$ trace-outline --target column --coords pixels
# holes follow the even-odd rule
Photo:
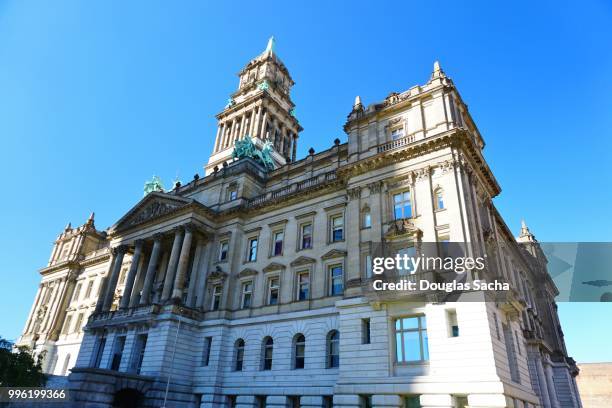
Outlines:
[[[129,306],[131,298],[139,262],[142,251],[143,243],[142,239],[135,242],[135,248],[134,253],[132,258],[132,262],[127,276],[122,298],[121,299],[119,309],[125,309]]]
[[[261,116],[261,112],[263,108],[262,106],[257,106],[256,108],[254,124],[253,131],[251,134],[252,137],[258,137],[259,133]]]
[[[41,299],[41,297],[42,291],[44,286],[40,283],[36,294],[35,299],[30,312],[28,318],[25,329],[24,330],[24,335],[29,333],[31,329],[33,322],[35,319],[35,312]]]
[[[333,407],[336,408],[344,407],[351,408],[361,408],[361,403],[359,395],[353,394],[337,394],[333,396]]]
[[[296,157],[297,139],[297,134],[295,134],[293,135],[292,152],[292,157],[291,161],[294,162],[296,161]]]
[[[288,399],[286,396],[276,395],[270,395],[272,396],[267,396],[266,403],[266,408],[286,408],[290,405],[288,403]]]
[[[321,396],[301,396],[300,399],[300,407],[303,408],[320,408],[324,406],[323,403],[323,397]]]
[[[152,287],[154,282],[161,248],[161,243],[162,237],[161,233],[154,236],[154,240],[153,247],[147,268],[141,296],[140,301],[140,305],[145,305],[150,303],[151,299],[151,295]]]
[[[246,114],[242,116],[240,127],[237,139],[238,140],[242,139],[244,134],[245,134],[245,128]]]
[[[175,232],[174,240],[167,270],[163,285],[161,300],[162,302],[168,300],[172,292],[172,287],[174,279],[179,258],[181,246],[183,230],[182,228],[177,228]]]
[[[361,261],[361,249],[359,244],[360,238],[361,212],[360,205],[361,187],[356,187],[348,190],[348,194],[349,200],[346,207],[344,217],[344,237],[347,243],[348,251],[346,261],[346,281],[347,285],[346,290],[348,296],[361,293],[361,288],[359,284],[352,285],[353,282],[359,282],[362,274]]]
[[[248,134],[251,136],[253,136],[253,131],[255,126],[255,122],[257,119],[257,110],[258,108],[257,107],[252,110],[251,115],[250,126],[249,124]]]
[[[146,256],[143,254],[140,258],[138,265],[135,282],[132,290],[130,298],[129,307],[135,307],[139,305],[141,295],[144,281],[145,273],[146,273],[145,266],[146,262],[145,261]]]
[[[252,408],[256,406],[256,399],[254,395],[238,395],[236,398],[236,408]]]
[[[220,141],[223,134],[222,130],[223,126],[223,124],[219,124],[218,126],[216,135],[214,153],[215,153],[219,151]]]
[[[196,250],[194,256],[194,260],[190,275],[188,293],[187,297],[186,306],[191,307],[195,307],[196,293],[197,287],[200,285],[198,284],[199,278],[199,266],[201,255],[203,251],[203,246],[202,239],[196,236]]]
[[[123,258],[127,248],[122,245],[113,249],[115,254],[115,258],[112,271],[109,277],[103,304],[102,309],[103,311],[107,311],[111,308],[115,291],[119,276],[122,264]]]
[[[203,251],[204,264],[199,271],[199,275],[197,280],[196,299],[196,308],[202,309],[204,305],[205,296],[206,292],[206,285],[207,273],[209,265],[209,261],[211,257],[211,253],[213,246],[213,244],[210,240],[206,245]]]
[[[554,384],[553,375],[553,370],[551,365],[548,360],[545,363],[545,369],[546,381],[548,386],[548,390],[551,406],[553,408],[560,408],[560,406],[556,396],[556,392]]]
[[[193,234],[193,226],[185,226],[185,234],[182,246],[180,255],[176,274],[174,282],[174,288],[172,294],[172,299],[178,299],[179,303],[182,299],[185,279],[189,262],[190,252]]]
[[[535,362],[537,371],[538,383],[540,391],[539,395],[544,408],[551,408],[550,397],[548,393],[548,387],[541,358],[540,356],[535,358]]]
[[[448,394],[431,394],[427,395],[420,395],[420,402],[421,408],[454,408],[455,406],[452,396]],[[385,405],[379,405],[373,402],[373,407],[381,407]],[[373,401],[375,398],[380,396],[374,396]],[[383,396],[387,398],[392,396]]]
[[[267,109],[266,109],[262,107],[262,109],[264,109],[262,122],[261,123],[259,133],[260,131],[260,135],[259,136],[261,140],[265,140],[266,125],[267,121],[268,115]]]

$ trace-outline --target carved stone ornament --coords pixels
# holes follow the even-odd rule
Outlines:
[[[321,259],[325,260],[328,259],[332,259],[337,258],[344,257],[348,254],[346,253],[348,252],[336,249],[332,249],[322,256]]]
[[[357,187],[349,189],[348,188],[347,192],[349,199],[352,200],[360,198],[361,194],[361,187]]]
[[[148,220],[171,212],[177,209],[179,207],[176,205],[171,205],[171,204],[158,201],[154,201],[146,207],[140,212],[130,221],[129,225],[134,225],[139,224]]]
[[[210,272],[207,278],[210,281],[222,281],[227,277],[226,273],[222,271],[220,267],[217,267],[214,271]]]
[[[391,92],[386,98],[384,102],[385,105],[387,106],[395,104],[401,101],[401,98],[399,94],[395,92]]]
[[[381,192],[382,187],[383,183],[380,181],[376,182],[374,182],[367,185],[368,188],[370,192],[370,194],[377,194]]]
[[[415,235],[420,236],[422,233],[422,231],[416,227],[410,219],[403,218],[395,220],[389,223],[389,227],[385,235],[386,238],[391,238],[406,235]]]

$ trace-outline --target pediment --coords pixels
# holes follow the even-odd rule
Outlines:
[[[238,275],[239,279],[240,278],[257,275],[258,273],[257,271],[251,268],[244,268]]]
[[[330,259],[344,257],[348,254],[346,253],[348,252],[336,249],[332,249],[322,256],[321,259],[325,259],[323,260]]]
[[[227,273],[223,272],[219,266],[215,270],[210,272],[207,278],[210,281],[220,281],[224,280],[227,276]]]
[[[263,269],[264,272],[268,272],[280,270],[285,269],[285,265],[279,263],[273,262],[271,263],[265,267]]]
[[[147,195],[120,219],[112,229],[118,230],[128,228],[168,214],[178,210],[193,203],[193,199],[184,198],[160,192],[152,192]]]
[[[292,262],[290,263],[292,264],[289,265],[294,266],[309,264],[316,263],[316,260],[312,258],[304,256],[300,256]]]

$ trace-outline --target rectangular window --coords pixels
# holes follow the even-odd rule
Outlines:
[[[331,218],[331,241],[334,242],[338,242],[343,240],[344,238],[343,231],[344,221],[344,217],[340,215],[341,216],[335,216]]]
[[[372,396],[370,395],[361,395],[359,396],[360,402],[360,408],[372,408]]]
[[[395,219],[412,218],[412,213],[411,194],[409,190],[400,193],[394,194],[393,198],[394,210],[394,215]]]
[[[330,295],[332,296],[339,295],[343,294],[343,269],[342,265],[334,265],[329,267],[330,287]]]
[[[371,319],[367,318],[361,320],[362,341],[362,344],[370,344],[371,342],[371,329],[370,320]]]
[[[421,408],[420,400],[420,396],[406,396],[404,400],[404,408]]]
[[[79,332],[81,329],[82,324],[83,320],[83,313],[79,313],[81,314],[78,314],[73,330],[73,332]]]
[[[237,199],[238,189],[236,185],[235,184],[228,186],[228,201],[232,201]]]
[[[242,283],[241,309],[249,308],[251,306],[252,296],[252,281],[250,281]]]
[[[391,136],[392,140],[396,140],[401,138],[404,137],[404,130],[403,128],[399,128],[391,131]]]
[[[398,267],[397,273],[400,275],[410,275],[416,273],[416,269],[412,261],[408,261],[407,264],[402,261]],[[403,248],[398,251],[398,254],[401,258],[403,260],[405,256],[412,259],[416,258],[416,247],[412,246],[413,247],[409,247]]]
[[[72,300],[73,301],[77,301],[79,298],[80,293],[81,289],[81,283],[78,283],[76,286]]]
[[[72,315],[68,315],[65,320],[64,326],[62,332],[62,334],[68,334],[70,330]]]
[[[204,338],[204,348],[202,356],[202,366],[208,366],[209,364],[211,350],[212,344],[212,337],[209,336]]]
[[[92,366],[95,368],[100,368],[101,362],[102,357],[106,343],[106,338],[104,337],[100,337],[96,343],[94,354],[93,362]]]
[[[468,400],[466,396],[455,396],[455,404],[456,408],[464,408],[468,406]]]
[[[363,214],[363,228],[371,228],[371,214],[369,210],[365,210]]]
[[[137,336],[137,337],[135,342],[132,361],[131,363],[132,371],[136,373],[136,374],[140,374],[144,357],[148,335],[146,334],[141,334]]]
[[[501,338],[498,321],[497,315],[494,311],[493,313],[493,317],[495,328],[497,340],[501,340]]]
[[[283,230],[278,232],[274,233],[274,238],[272,255],[274,256],[278,256],[282,255],[283,247],[284,234]]]
[[[300,408],[300,397],[298,396],[289,396],[288,399],[289,404],[289,408]]]
[[[301,301],[309,299],[309,290],[310,286],[309,271],[303,272],[298,272],[297,277],[297,300]]]
[[[301,235],[300,242],[301,244],[300,248],[303,249],[308,249],[312,248],[312,224],[308,223],[309,224],[303,224],[301,227]]]
[[[229,241],[222,241],[221,243],[220,241],[219,257],[219,261],[223,261],[227,260],[228,254],[229,245]]]
[[[248,249],[247,260],[251,262],[252,262],[256,261],[257,257],[258,238],[250,238],[248,242]]]
[[[84,298],[87,299],[89,299],[91,295],[92,289],[94,284],[94,280],[90,280],[92,281],[89,281],[87,286]]]
[[[323,396],[323,408],[333,408],[333,396],[327,395],[328,396]]]
[[[457,314],[456,310],[452,309],[446,310],[447,316],[448,332],[448,336],[451,337],[458,337],[459,335],[459,328],[457,318]]]
[[[397,319],[395,323],[396,351],[396,360],[398,363],[421,362],[428,361],[429,357],[427,332],[425,316],[415,316]]]
[[[234,395],[228,395],[227,398],[227,404],[228,408],[235,408],[236,406],[236,396]]]
[[[256,395],[256,408],[266,408],[266,401],[267,397],[262,395],[258,395],[257,397]]]
[[[268,280],[268,304],[270,305],[274,305],[278,304],[279,300],[280,281],[279,277],[273,277]]]
[[[502,328],[504,335],[505,342],[508,361],[511,376],[511,380],[517,383],[520,383],[520,376],[518,366],[518,362],[516,354],[515,346],[511,330],[508,325],[502,323]]]
[[[116,338],[114,345],[111,362],[110,369],[116,371],[118,371],[120,367],[122,356],[123,351],[125,344],[126,336],[120,336]]]
[[[220,306],[221,299],[222,293],[222,286],[220,285],[215,285],[213,288],[212,294],[212,298],[211,309],[213,311],[219,310]]]
[[[365,269],[365,277],[367,278],[371,278],[372,276],[372,257],[371,255],[367,255],[366,254],[364,263],[365,263],[364,267]]]

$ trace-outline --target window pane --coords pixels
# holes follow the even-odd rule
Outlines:
[[[397,332],[396,335],[396,342],[397,356],[397,360],[398,362],[402,362],[404,361],[402,349],[402,343],[401,338],[402,334],[399,332]],[[396,323],[398,324],[399,323],[399,319]]]
[[[403,332],[404,345],[404,349],[406,356],[406,361],[416,361],[421,360],[421,353],[419,341],[419,333],[420,332],[416,331]]]
[[[418,329],[418,317],[410,317],[406,318],[402,318],[402,327],[404,330],[409,329]]]
[[[421,332],[423,336],[423,355],[422,359],[425,360],[429,360],[428,338],[427,331],[425,330],[421,331]]]

